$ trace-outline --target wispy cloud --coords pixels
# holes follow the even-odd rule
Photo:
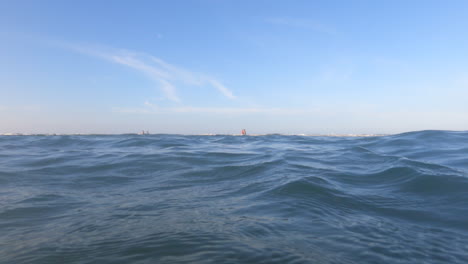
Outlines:
[[[217,79],[206,74],[193,72],[168,63],[161,59],[147,54],[126,50],[79,45],[66,45],[70,48],[78,52],[104,59],[113,63],[122,65],[133,69],[143,73],[158,84],[167,99],[176,102],[181,101],[176,88],[176,83],[182,83],[191,86],[199,87],[204,86],[211,86],[217,90],[226,97],[230,99],[235,99],[233,92],[224,85]]]
[[[281,115],[302,114],[315,113],[320,110],[314,109],[305,109],[283,108],[275,108],[253,107],[195,107],[191,106],[171,107],[159,107],[147,101],[144,104],[144,106],[138,107],[118,107],[112,108],[113,112],[121,113],[140,114],[151,114],[174,113],[194,113],[217,114],[263,114],[261,113],[270,114]]]
[[[273,18],[268,18],[264,21],[270,24],[283,26],[301,28],[318,32],[323,33],[329,35],[336,35],[337,33],[336,29],[333,28],[329,26],[322,24],[310,19],[299,18],[283,17],[271,17]]]

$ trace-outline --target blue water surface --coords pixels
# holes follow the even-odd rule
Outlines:
[[[420,131],[388,136],[362,137],[289,136],[281,135],[246,136],[218,135],[211,136],[147,135],[0,136],[0,263],[468,263],[468,132],[436,131]]]

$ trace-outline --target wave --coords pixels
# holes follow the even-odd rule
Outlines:
[[[0,263],[40,263],[61,262],[74,263],[109,262],[143,263],[164,262],[191,263],[424,263],[467,263],[466,245],[468,241],[468,207],[464,204],[468,197],[468,132],[442,131],[420,131],[386,136],[359,137],[343,136],[264,135],[244,137],[227,135],[112,135],[0,136],[0,241],[9,241],[0,247]]]

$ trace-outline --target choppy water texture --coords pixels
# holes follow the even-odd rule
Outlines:
[[[422,131],[382,137],[318,137],[273,135],[253,136],[108,135],[104,136],[0,136],[0,263],[468,263],[468,132]]]

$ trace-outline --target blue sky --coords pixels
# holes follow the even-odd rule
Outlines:
[[[206,0],[194,1],[3,1],[0,5],[0,133],[16,132],[31,133],[129,133],[147,130],[153,133],[176,133],[189,134],[212,133],[239,133],[243,127],[250,133],[304,133],[308,134],[351,133],[392,133],[428,129],[467,130],[468,123],[468,1],[210,1]]]

